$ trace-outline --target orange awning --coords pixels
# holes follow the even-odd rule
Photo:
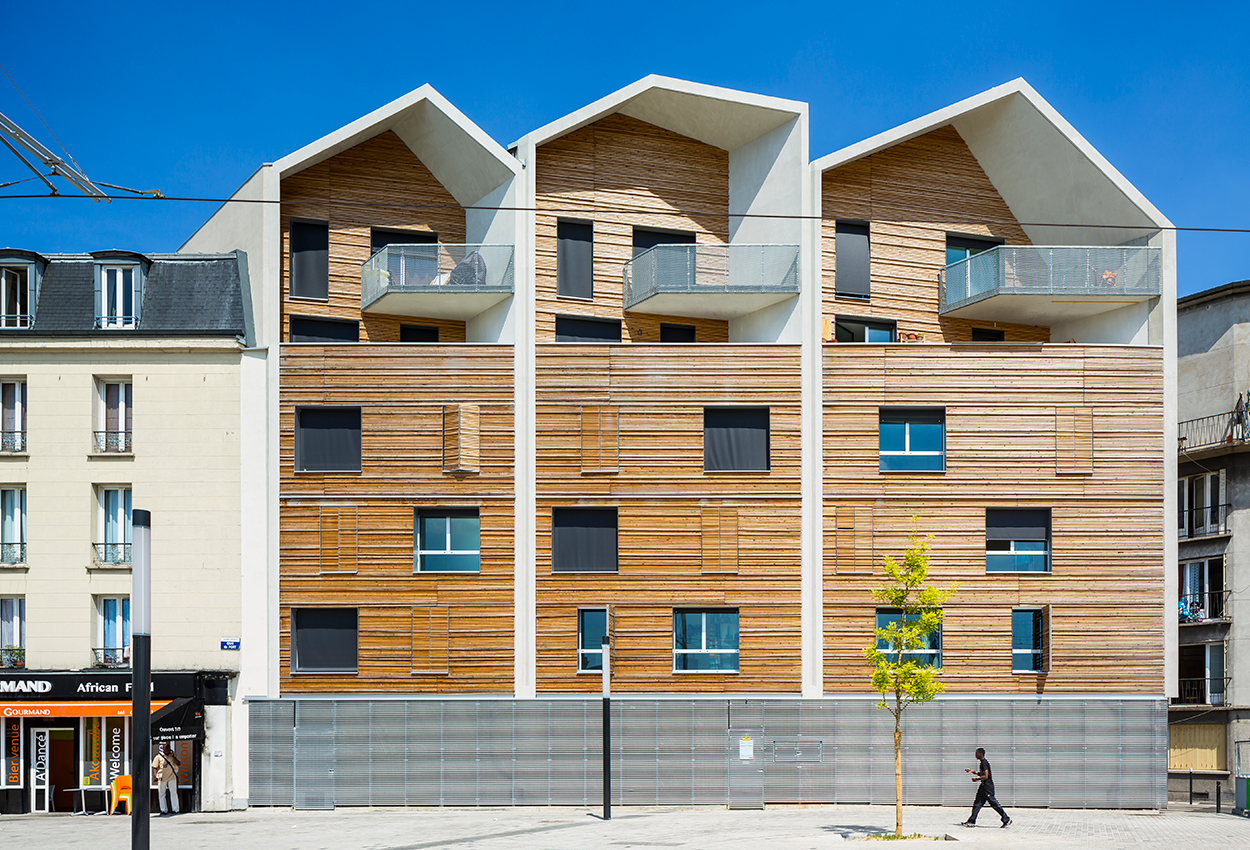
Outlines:
[[[48,703],[21,703],[0,705],[0,717],[107,717],[132,716],[132,704],[128,702],[84,702]],[[151,706],[153,712],[166,705],[168,701],[152,701]]]

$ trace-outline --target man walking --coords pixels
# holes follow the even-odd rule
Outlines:
[[[973,775],[971,780],[979,783],[970,818],[960,825],[971,827],[976,826],[976,819],[983,806],[987,803],[999,814],[1002,819],[1001,827],[1004,828],[1013,823],[996,799],[991,765],[985,757],[985,751],[982,747],[975,750],[975,757],[980,761],[977,771],[966,767],[965,772]]]
[[[173,815],[179,814],[178,769],[180,762],[168,743],[163,743],[158,754],[154,759],[152,765],[158,793],[158,799],[162,816],[167,815],[166,792],[168,792]]]

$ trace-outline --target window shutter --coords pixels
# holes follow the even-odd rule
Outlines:
[[[729,505],[712,504],[702,506],[701,511],[702,573],[738,573],[738,507]]]
[[[356,523],[355,508],[345,507],[324,507],[320,508],[319,523],[319,553],[320,573],[325,574],[356,572],[355,556],[356,536]]]
[[[443,406],[443,471],[450,473],[480,472],[480,406],[475,404],[459,404]]]
[[[869,505],[838,505],[835,514],[835,573],[840,574],[855,574],[872,573],[874,565],[873,534],[873,507]]]
[[[1091,474],[1093,470],[1093,445],[1092,408],[1084,407],[1075,408],[1056,408],[1056,473],[1065,474]]]
[[[100,266],[96,265],[94,268],[94,301],[95,305],[96,327],[101,327],[101,320],[104,315],[104,302],[102,299],[102,282],[103,272]]]
[[[590,300],[593,296],[593,224],[567,221],[557,221],[557,295]]]
[[[619,467],[619,408],[615,406],[584,406],[581,411],[581,458],[582,472],[608,472],[617,471]]]
[[[1041,635],[1042,639],[1042,672],[1049,673],[1051,665],[1051,649],[1052,645],[1051,634],[1051,605],[1043,605],[1042,610]]]
[[[837,296],[848,296],[862,298],[870,298],[870,236],[868,223],[846,222],[835,222],[835,291]]]
[[[449,666],[449,607],[412,607],[411,649],[411,669],[413,673],[434,674],[447,674]]]
[[[143,290],[144,288],[142,266],[136,266],[133,273],[133,316],[132,320],[135,327],[139,327],[141,317]]]
[[[133,383],[128,382],[123,385],[124,407],[124,431],[129,432],[133,430],[132,426],[133,404]]]

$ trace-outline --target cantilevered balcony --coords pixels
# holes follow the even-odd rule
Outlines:
[[[364,312],[392,315],[467,320],[511,296],[514,291],[514,246],[478,244],[392,244],[381,249],[362,265],[361,307]]]
[[[1039,325],[1049,325],[1099,314],[1159,296],[1161,292],[1162,260],[1159,247],[1078,247],[998,246],[945,267],[941,274],[940,315],[963,319]]]
[[[624,264],[624,309],[650,313],[726,320],[744,316],[793,297],[799,293],[798,245],[725,245],[682,244],[653,246]]]

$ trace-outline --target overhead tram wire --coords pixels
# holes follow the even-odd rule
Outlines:
[[[69,160],[81,174],[83,170],[74,159],[68,150],[52,130],[51,128],[17,84],[1,64],[0,69],[13,85],[16,90],[32,111],[62,148]]]

